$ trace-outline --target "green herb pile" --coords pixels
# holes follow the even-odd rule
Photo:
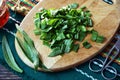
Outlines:
[[[65,53],[69,53],[71,51],[75,51],[77,52],[79,48],[79,44],[75,44],[76,41],[78,41],[82,42],[85,38],[87,35],[87,34],[91,33],[93,41],[96,41],[98,34],[97,32],[97,36],[93,33],[98,31],[92,30],[88,30],[93,26],[93,22],[91,18],[91,14],[89,10],[86,9],[86,7],[83,7],[79,9],[77,9],[79,5],[76,2],[65,7],[58,9],[41,9],[41,11],[37,13],[34,19],[35,27],[34,32],[36,35],[40,35],[40,40],[42,40],[44,45],[46,45],[53,50],[52,51],[48,56],[51,57],[64,54]],[[83,41],[83,46],[85,46],[85,48],[90,48],[91,46],[89,42],[85,41],[84,43]],[[97,40],[99,42],[103,42],[104,38],[103,36],[101,40],[101,35],[100,37],[99,35],[100,39]]]

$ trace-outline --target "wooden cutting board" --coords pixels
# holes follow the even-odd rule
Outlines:
[[[25,30],[32,39],[34,41],[36,49],[38,50],[41,56],[43,63],[50,69],[54,71],[61,71],[81,64],[89,60],[99,53],[111,40],[115,33],[118,28],[120,20],[120,0],[116,0],[112,1],[115,3],[112,5],[110,5],[106,3],[101,0],[42,0],[44,1],[40,1],[28,14],[24,19],[21,24],[20,26]],[[68,53],[63,56],[52,57],[48,57],[48,55],[51,51],[48,47],[43,45],[39,38],[39,36],[35,36],[33,32],[34,26],[35,26],[33,22],[33,17],[35,16],[36,12],[38,12],[41,7],[42,9],[42,7],[47,9],[52,8],[60,8],[69,4],[71,4],[72,3],[79,3],[80,7],[85,6],[90,10],[93,16],[92,17],[92,18],[94,22],[94,29],[98,31],[100,34],[105,36],[106,38],[105,42],[101,44],[102,43],[96,43],[91,41],[90,39],[90,35],[88,35],[86,39],[92,44],[92,48],[88,49],[82,48],[84,47],[80,44],[81,46],[78,52],[77,53],[73,52]],[[21,58],[24,63],[33,68],[33,64],[28,60],[20,49],[16,41],[15,42],[16,49],[20,58]],[[18,33],[17,32],[17,36],[20,37]]]

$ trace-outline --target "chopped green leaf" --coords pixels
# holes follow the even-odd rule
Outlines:
[[[74,9],[78,8],[79,4],[78,3],[74,3],[67,6],[70,7],[68,8]]]
[[[84,32],[80,32],[80,36],[79,41],[81,41],[81,42],[85,39],[86,35],[86,33]]]
[[[41,30],[39,29],[34,29],[34,34],[36,35],[40,35],[41,34]]]
[[[76,52],[77,52],[79,48],[79,44],[74,44],[72,50]]]
[[[105,39],[105,37],[98,34],[98,32],[94,30],[92,30],[92,33],[91,40],[96,42],[99,43],[103,43]]]
[[[96,40],[98,36],[98,32],[94,30],[92,30],[92,34],[91,39],[92,41],[96,41]]]
[[[89,18],[88,21],[88,26],[91,27],[93,26],[93,22],[92,19]]]
[[[83,41],[83,46],[88,49],[93,46],[87,41],[85,41],[84,43]]]
[[[52,57],[53,57],[61,54],[62,52],[60,47],[56,47],[56,49],[55,47],[49,55],[47,56]]]
[[[78,33],[74,35],[74,37],[77,41],[78,40],[80,35],[78,34],[80,33]]]
[[[47,21],[47,24],[50,25],[55,25],[58,20],[59,22],[59,19],[51,19]]]
[[[81,27],[81,31],[86,32],[87,31],[85,26],[81,26],[80,29]]]
[[[103,43],[105,39],[105,37],[99,35],[96,40],[97,43]]]
[[[64,40],[65,49],[64,52],[66,53],[70,52],[71,48],[72,48],[73,40],[69,39],[65,39],[67,40]]]
[[[40,28],[41,24],[41,22],[39,18],[36,18],[34,21],[36,28]]]
[[[50,56],[52,55],[52,57],[58,55],[65,53],[68,53],[73,50],[76,51],[79,49],[78,45],[74,45],[76,40],[82,42],[88,34],[92,33],[91,40],[96,41],[96,40],[98,41],[98,43],[100,39],[97,39],[98,33],[97,31],[89,30],[87,29],[93,27],[93,22],[91,16],[93,15],[90,12],[85,6],[79,9],[76,9],[80,6],[79,5],[78,3],[72,3],[74,4],[70,4],[65,7],[64,7],[57,9],[42,9],[40,12],[36,13],[35,19],[34,22],[36,26],[35,27],[34,33],[40,35],[40,39],[43,40],[43,44],[47,46],[52,49],[52,53],[51,51]],[[71,49],[74,48],[76,49]],[[38,22],[39,21],[41,22]],[[60,48],[62,49],[59,49]],[[58,51],[55,51],[56,50]]]
[[[42,19],[44,20],[41,20],[41,29],[45,29],[47,26],[47,24],[46,19]]]
[[[48,41],[44,40],[43,43],[45,45],[49,47],[50,47],[50,45]]]
[[[65,39],[65,36],[63,32],[61,33],[59,33],[56,39],[56,40],[60,40]]]

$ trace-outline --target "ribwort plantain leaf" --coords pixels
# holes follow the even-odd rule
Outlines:
[[[22,36],[23,39],[19,38],[16,36],[16,41],[17,39],[18,45],[19,45],[21,49],[29,60],[34,64],[34,67],[37,71],[38,67],[48,69],[44,67],[46,66],[42,63],[42,60],[38,57],[40,56],[38,51],[36,49],[34,45],[34,43],[31,38],[27,35],[28,34],[17,25],[16,26],[18,31]]]
[[[26,43],[21,40],[20,38],[16,37],[16,40],[21,49],[29,60],[32,62],[33,62],[32,58],[31,60],[32,54],[30,54],[29,47]]]
[[[28,43],[30,46],[34,46],[34,42],[32,40],[22,28],[19,28],[19,25],[17,23],[16,26],[17,30],[21,33],[24,38]]]
[[[21,49],[29,60],[34,64],[34,68],[37,69],[39,66],[39,56],[37,52],[36,54],[36,50],[33,50],[33,47],[29,45],[29,44],[24,41],[23,42],[20,38],[16,37],[17,42]]]
[[[8,44],[7,38],[4,36],[3,35],[2,44],[2,49],[5,60],[8,65],[14,70],[20,73],[24,72],[23,71],[17,64],[14,58],[11,50]]]

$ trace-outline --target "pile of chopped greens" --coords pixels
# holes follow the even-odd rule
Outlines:
[[[52,51],[48,56],[51,57],[64,54],[65,53],[69,53],[71,51],[75,51],[77,52],[80,46],[78,45],[80,44],[75,44],[76,41],[78,41],[82,42],[88,34],[92,33],[91,40],[94,41],[99,42],[103,42],[104,38],[104,37],[99,35],[98,32],[92,29],[93,30],[89,30],[89,28],[93,27],[93,22],[91,18],[92,15],[91,15],[90,11],[85,8],[87,7],[83,7],[79,9],[77,9],[79,5],[76,2],[65,7],[58,9],[41,9],[41,11],[35,14],[37,15],[34,17],[34,21],[35,27],[34,32],[36,35],[40,35],[40,40],[42,40],[44,45],[46,45],[53,50]],[[89,42],[86,41],[82,43],[85,48],[90,48],[91,46],[91,44]]]

